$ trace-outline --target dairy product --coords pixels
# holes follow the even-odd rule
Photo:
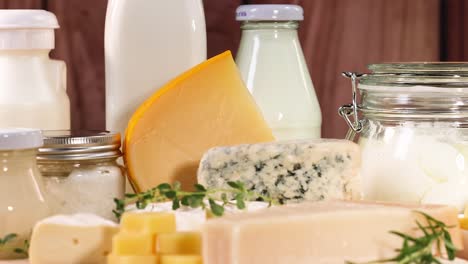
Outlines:
[[[368,261],[395,256],[395,249],[400,248],[402,244],[402,239],[389,233],[391,229],[415,236],[416,219],[424,224],[424,218],[414,210],[422,211],[454,228],[449,229],[454,245],[459,248],[463,248],[457,217],[457,211],[454,207],[433,205],[419,206],[401,206],[401,205],[358,202],[328,201],[326,202],[307,202],[276,207],[266,210],[242,214],[235,214],[211,220],[206,223],[202,232],[203,245],[203,260],[205,264],[248,264],[265,263],[274,264],[291,263],[300,264],[345,263],[345,261]]]
[[[185,189],[192,187],[196,182],[196,171],[203,153],[214,146],[261,142],[274,141],[271,130],[264,120],[253,99],[244,85],[229,51],[225,52],[205,62],[186,72],[166,85],[147,100],[135,113],[130,120],[126,135],[124,146],[124,156],[129,176],[137,190],[143,191],[154,187],[161,183],[179,181]]]
[[[113,199],[123,197],[124,189],[125,179],[120,168],[116,166],[97,165],[93,166],[83,166],[75,168],[67,177],[44,177],[44,184],[50,207],[53,213],[70,214],[80,212],[93,213],[109,219],[115,219],[112,210],[115,206]]]
[[[91,214],[77,214],[75,215],[59,215],[47,218],[37,223],[34,228],[30,244],[30,248],[29,252],[31,264],[52,264],[75,263],[102,264],[106,263],[106,255],[110,252],[112,243],[112,238],[118,231],[118,226],[113,222]]]
[[[134,255],[127,256],[109,255],[107,259],[107,264],[157,264],[158,262],[158,257],[153,255],[146,255],[142,256]]]
[[[173,78],[206,59],[206,34],[202,0],[157,1],[137,0],[126,1],[116,0],[109,0],[108,5],[105,29],[105,60],[106,82],[106,129],[123,133],[132,114],[143,101]]]
[[[0,244],[0,259],[7,259],[24,258],[25,254],[19,254],[15,252],[14,248],[24,248],[24,241],[30,239],[31,231],[36,222],[50,215],[50,213],[44,191],[42,179],[36,163],[36,158],[37,148],[41,146],[43,142],[41,131],[34,129],[10,129],[0,128],[0,239],[3,241]]]
[[[461,132],[445,124],[429,123],[415,124],[407,123],[403,126],[393,127],[387,127],[383,130],[382,135],[376,136],[376,126],[370,121],[369,126],[371,137],[361,136],[359,141],[362,151],[362,175],[364,198],[370,200],[447,204],[455,206],[462,212],[468,200],[468,194],[466,190],[468,186],[468,146],[464,142]]]
[[[0,37],[2,41],[0,49],[0,127],[28,127],[42,129],[70,129],[70,105],[66,90],[66,67],[64,62],[50,59],[49,54],[54,47],[54,29],[59,27],[55,14],[42,10],[0,10]]]
[[[237,20],[242,21],[242,35],[236,61],[247,87],[254,97],[273,132],[276,138],[282,140],[312,138],[320,138],[321,132],[321,111],[304,57],[297,33],[298,21],[303,20],[303,11],[301,7],[296,5],[242,5],[236,10]]]
[[[277,199],[283,203],[305,200],[342,199],[348,199],[360,197],[361,190],[359,184],[360,152],[358,145],[350,141],[345,140],[320,139],[316,140],[282,141],[277,142],[213,148],[206,153],[201,160],[198,172],[198,182],[210,188],[220,188],[227,187],[227,181],[240,181],[244,183],[246,188],[259,194],[269,196]]]
[[[157,253],[165,255],[178,255],[176,254],[185,255],[201,255],[201,251],[202,245],[201,236],[200,232],[178,232],[174,233],[163,233],[158,235],[157,240]]]
[[[202,264],[202,257],[198,255],[162,255],[160,258],[160,264]]]
[[[208,211],[204,209],[200,208],[193,208],[182,206],[179,209],[175,210],[172,209],[172,202],[163,202],[159,203],[151,203],[147,205],[144,209],[137,209],[135,205],[131,205],[126,207],[125,212],[164,212],[171,213],[175,215],[176,225],[176,231],[180,232],[195,231],[199,231],[207,219],[215,217]],[[239,210],[236,206],[232,205],[226,205],[224,213],[227,214],[240,213],[248,211],[255,211],[264,209],[268,207],[268,203],[264,202],[258,202],[255,201],[251,202],[246,202],[246,210]],[[205,205],[209,208],[209,203]]]

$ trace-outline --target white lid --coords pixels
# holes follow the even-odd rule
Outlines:
[[[303,21],[303,10],[301,6],[297,5],[284,5],[268,4],[263,5],[242,5],[237,8],[236,13],[236,20],[239,21],[297,21]]]
[[[54,33],[54,29],[59,27],[59,25],[56,16],[52,13],[45,10],[19,9],[5,9],[0,11],[0,49],[53,49],[55,45]]]
[[[0,128],[0,150],[10,150],[40,148],[43,144],[43,139],[42,135],[41,130],[36,129],[20,128]]]

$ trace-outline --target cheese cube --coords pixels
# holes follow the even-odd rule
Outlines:
[[[31,264],[53,264],[76,263],[98,264],[105,263],[107,254],[111,251],[112,241],[112,236],[118,232],[118,228],[115,223],[91,214],[78,214],[68,216],[64,215],[60,215],[47,218],[37,223],[33,231],[30,243],[29,255]]]
[[[460,218],[459,219],[459,223],[461,228],[465,230],[468,230],[468,215],[464,216],[466,217]]]
[[[113,255],[113,254],[108,256],[108,259],[107,264],[158,264],[158,257],[156,256],[121,256]]]
[[[166,254],[197,255],[201,255],[201,234],[198,232],[178,232],[176,233],[171,233],[159,234],[157,240],[157,252],[160,254]]]
[[[168,212],[146,212],[144,213],[127,213],[122,216],[121,225],[121,229],[127,232],[146,233],[155,235],[161,233],[176,232],[176,227],[175,214]]]
[[[248,189],[260,194],[277,198],[283,203],[307,200],[315,201],[327,199],[343,199],[360,198],[361,190],[359,174],[360,162],[360,150],[358,145],[350,141],[333,139],[319,139],[317,140],[309,140],[287,141],[211,148],[202,158],[198,171],[198,182],[210,188],[226,188],[229,181],[242,181]]]
[[[307,202],[275,207],[265,210],[229,215],[211,220],[204,225],[203,236],[203,260],[205,264],[256,264],[260,263],[277,264],[291,263],[298,264],[318,264],[343,263],[347,261],[362,262],[393,257],[397,248],[401,248],[403,242],[401,238],[388,232],[394,230],[411,235],[420,235],[416,230],[415,219],[425,225],[425,220],[423,216],[415,212],[415,210],[424,212],[454,228],[449,229],[454,245],[458,248],[463,248],[457,217],[458,209],[453,207],[432,205],[416,206],[400,206],[392,204],[384,204],[364,202],[351,202],[329,201],[327,202]]]
[[[197,255],[161,255],[160,258],[160,264],[202,264],[202,260],[201,256]],[[263,263],[264,262],[260,262],[256,264]],[[222,263],[217,263],[220,264]]]
[[[113,237],[112,250],[113,255],[127,256],[132,255],[150,255],[155,254],[155,235],[148,233],[135,233],[121,232]]]

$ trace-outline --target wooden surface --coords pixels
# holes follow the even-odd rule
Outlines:
[[[468,3],[464,0],[352,0],[291,0],[287,1],[269,0],[204,0],[208,35],[208,54],[211,56],[228,49],[236,51],[240,36],[239,24],[234,21],[234,11],[239,3],[290,3],[301,4],[305,11],[305,21],[301,24],[300,33],[301,42],[323,112],[323,137],[343,137],[347,129],[346,125],[337,114],[337,108],[341,105],[350,102],[351,94],[349,81],[340,76],[342,71],[366,71],[366,64],[388,61],[417,61],[464,60],[468,55],[468,34],[464,32],[467,24]],[[71,99],[73,128],[98,129],[104,128],[104,70],[103,43],[106,0],[0,0],[0,8],[46,8],[57,14],[61,27],[57,32],[57,47],[53,57],[67,61],[68,69],[68,91]]]

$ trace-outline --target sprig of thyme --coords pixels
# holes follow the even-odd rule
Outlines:
[[[28,257],[29,245],[29,240],[24,240],[23,245],[23,247],[16,247],[12,249],[11,248],[7,248],[6,245],[7,243],[11,242],[18,237],[18,235],[14,233],[11,233],[6,235],[2,238],[0,238],[0,250],[5,250],[5,248],[12,251],[17,254],[23,255],[26,257]]]
[[[256,193],[246,189],[245,184],[239,181],[233,182],[231,181],[227,183],[230,188],[216,188],[208,189],[204,186],[200,184],[194,184],[195,191],[191,192],[181,190],[181,185],[178,181],[173,184],[163,183],[154,188],[144,192],[135,194],[131,193],[125,194],[125,199],[114,199],[116,207],[113,211],[114,215],[119,219],[125,211],[125,207],[130,204],[135,204],[137,209],[145,209],[148,204],[156,202],[172,201],[172,209],[176,210],[182,206],[194,208],[201,208],[205,209],[207,205],[215,216],[223,216],[225,205],[233,205],[240,209],[245,209],[246,205],[245,202],[258,200],[267,202],[271,204],[277,203],[276,199]]]
[[[448,226],[444,223],[423,212],[415,211],[416,213],[421,214],[425,219],[428,225],[424,225],[420,222],[416,220],[417,228],[424,234],[419,237],[415,237],[396,231],[390,231],[390,233],[399,236],[404,240],[401,248],[396,250],[397,254],[394,258],[373,261],[362,263],[360,264],[372,264],[392,262],[396,262],[400,264],[432,264],[434,263],[441,264],[441,263],[434,254],[434,248],[438,254],[442,253],[444,248],[449,260],[455,260],[455,254],[457,250],[453,243],[448,229],[454,226]],[[347,262],[347,264],[358,264],[353,262]]]

